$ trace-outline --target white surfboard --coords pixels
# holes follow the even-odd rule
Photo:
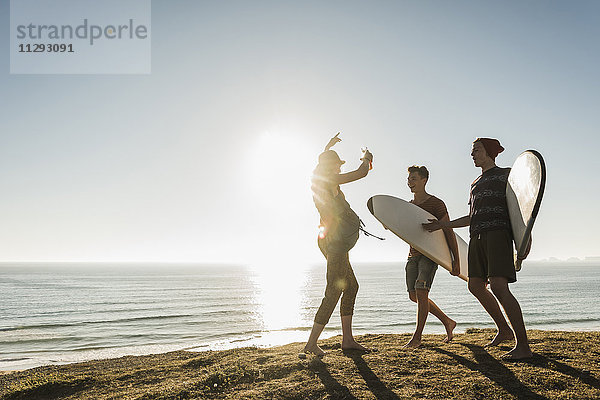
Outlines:
[[[453,270],[451,255],[443,230],[429,232],[422,227],[422,223],[427,223],[429,219],[436,219],[433,215],[419,207],[402,199],[386,195],[377,195],[370,198],[367,203],[369,210],[384,226],[421,253],[449,271]],[[460,273],[459,277],[466,281],[468,280],[468,263],[467,259],[468,251],[468,244],[456,234],[460,259]]]
[[[540,153],[534,150],[527,150],[518,156],[509,174],[506,192],[507,203],[517,255],[518,258],[525,258],[529,249],[532,229],[539,210],[545,187],[546,177],[546,169],[544,161]],[[519,261],[514,265],[518,272],[521,268],[521,262]]]

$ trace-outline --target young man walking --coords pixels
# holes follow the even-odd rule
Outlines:
[[[453,337],[453,331],[456,326],[456,322],[448,317],[428,296],[437,268],[437,264],[417,251],[411,245],[406,268],[406,282],[410,300],[417,303],[417,318],[416,329],[411,339],[404,347],[409,348],[416,348],[421,345],[423,329],[429,312],[436,316],[443,324],[447,335],[443,342],[450,342]],[[407,183],[413,195],[412,203],[432,214],[441,221],[449,221],[446,205],[442,200],[426,192],[425,187],[429,177],[429,172],[425,166],[412,166],[407,169],[409,173]],[[453,260],[452,274],[457,276],[460,272],[460,264],[456,239],[452,229],[443,229],[447,240]]]
[[[476,167],[481,168],[482,173],[471,185],[469,215],[452,221],[433,221],[423,226],[429,231],[440,229],[470,226],[470,237],[468,259],[469,290],[478,300],[494,321],[498,330],[496,335],[487,346],[496,346],[505,341],[512,340],[516,335],[516,344],[512,350],[503,355],[503,359],[516,360],[532,357],[532,353],[529,346],[521,309],[518,302],[509,289],[508,284],[517,281],[513,257],[513,241],[506,199],[506,186],[510,168],[499,168],[495,162],[496,156],[504,150],[497,139],[479,138],[473,142],[471,155]],[[512,331],[502,313],[499,304],[501,304],[512,326]],[[491,293],[486,287],[489,282]]]

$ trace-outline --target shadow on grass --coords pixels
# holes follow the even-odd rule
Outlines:
[[[47,383],[33,388],[29,388],[6,395],[1,399],[12,400],[22,399],[31,400],[48,400],[61,398],[75,395],[93,384],[94,381],[90,378],[86,378],[69,382]]]
[[[600,389],[600,381],[594,377],[588,372],[580,370],[558,361],[552,358],[548,358],[539,354],[534,354],[534,357],[528,360],[520,361],[532,366],[543,368],[558,372],[575,378],[588,385],[597,389]]]
[[[315,357],[309,364],[309,369],[317,374],[322,383],[325,387],[327,392],[332,398],[337,399],[351,399],[358,400],[350,391],[347,387],[339,383],[330,373],[327,369],[327,365],[319,358]]]
[[[517,399],[526,399],[549,400],[548,398],[534,392],[528,387],[519,381],[512,371],[488,353],[483,347],[470,344],[461,344],[471,350],[475,358],[476,362],[470,360],[459,355],[438,347],[428,347],[432,350],[450,357],[471,370],[479,372],[500,386]]]
[[[386,399],[393,400],[400,399],[395,393],[384,384],[372,370],[367,363],[362,357],[363,352],[355,351],[344,351],[344,355],[352,359],[358,369],[359,373],[366,383],[369,389],[377,399]]]

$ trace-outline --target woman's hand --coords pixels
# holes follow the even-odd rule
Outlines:
[[[336,143],[341,142],[341,138],[337,137],[339,136],[341,132],[338,132],[335,136],[330,139],[328,143],[325,147],[325,151],[327,151],[336,144]]]
[[[368,149],[364,149],[366,150],[363,150],[363,154],[360,160],[362,161],[365,160],[369,161],[371,164],[373,160],[373,155]]]

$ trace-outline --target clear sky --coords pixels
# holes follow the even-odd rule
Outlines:
[[[500,166],[510,166],[519,153],[531,147],[543,153],[548,167],[548,185],[535,231],[531,259],[600,256],[598,229],[594,225],[600,218],[599,196],[600,56],[600,1],[588,1],[156,1],[152,3],[152,73],[148,75],[9,75],[9,0],[0,0],[0,232],[0,261],[146,261],[243,262],[279,265],[322,260],[316,245],[318,215],[312,204],[309,179],[319,153],[332,135],[341,130],[343,142],[335,146],[349,169],[358,166],[361,146],[368,146],[375,156],[374,168],[367,178],[342,188],[351,204],[373,233],[389,237],[385,242],[362,237],[350,256],[356,261],[404,260],[409,247],[382,229],[366,208],[366,199],[375,194],[391,194],[407,199],[406,166],[424,163],[432,173],[427,190],[445,200],[452,218],[466,215],[469,185],[480,173],[469,156],[472,141],[478,136],[497,137],[507,150],[496,159]]]

